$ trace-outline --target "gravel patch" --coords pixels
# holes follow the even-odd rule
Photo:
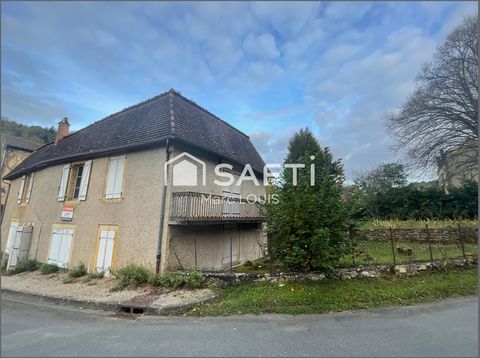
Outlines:
[[[9,276],[2,275],[1,280],[1,288],[29,294],[41,295],[59,298],[63,298],[100,303],[123,303],[135,298],[140,299],[138,296],[152,296],[153,302],[145,303],[149,306],[157,309],[194,304],[213,298],[215,294],[209,289],[186,290],[182,289],[162,292],[163,290],[159,288],[153,288],[148,286],[112,292],[109,291],[118,281],[114,278],[88,279],[87,276],[83,277],[77,278],[71,283],[66,284],[62,282],[68,275],[65,273],[59,273],[48,275],[42,275],[39,271],[27,272]]]
[[[215,296],[213,292],[209,289],[198,289],[194,290],[178,290],[163,294],[162,294],[149,306],[156,308],[163,308],[173,306],[179,306],[188,305],[205,301],[205,300],[213,298]]]
[[[39,272],[26,272],[10,276],[2,275],[1,282],[2,289],[7,289],[21,292],[55,297],[60,298],[66,298],[97,302],[113,302],[118,303],[127,300],[144,292],[144,288],[131,289],[127,289],[120,291],[112,292],[108,291],[115,285],[116,281],[114,278],[93,279],[88,281],[87,277],[81,277],[76,279],[71,283],[65,285],[62,281],[68,275],[65,273],[61,273],[49,275],[43,275]]]

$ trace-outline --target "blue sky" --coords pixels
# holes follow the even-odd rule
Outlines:
[[[51,126],[67,115],[76,130],[119,110],[173,88],[248,134],[265,160],[270,163],[282,162],[289,138],[298,128],[308,126],[325,146],[330,146],[336,158],[342,158],[348,176],[381,163],[401,159],[391,151],[392,140],[385,131],[384,114],[397,108],[414,88],[416,74],[449,32],[462,21],[463,16],[477,13],[477,2],[291,2],[178,3],[160,2],[76,2],[2,2],[2,115],[22,123]]]

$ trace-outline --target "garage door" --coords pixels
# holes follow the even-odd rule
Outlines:
[[[73,229],[55,229],[52,234],[48,263],[56,265],[63,268],[67,267],[70,251],[71,244],[73,237]]]

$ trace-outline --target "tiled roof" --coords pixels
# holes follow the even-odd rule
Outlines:
[[[1,134],[1,139],[2,143],[8,147],[14,148],[25,151],[30,152],[32,152],[42,146],[42,144],[37,143],[30,140],[5,134]]]
[[[41,148],[27,158],[4,178],[13,179],[31,171],[57,164],[69,162],[76,159],[84,159],[105,156],[126,151],[137,150],[162,143],[166,138],[177,139],[201,149],[242,165],[249,163],[256,171],[262,172],[264,163],[248,136],[181,95],[173,89],[160,95],[111,115],[80,130],[64,138],[56,146],[53,142]]]

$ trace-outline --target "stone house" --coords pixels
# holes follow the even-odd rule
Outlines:
[[[446,151],[442,151],[437,158],[437,174],[439,186],[447,191],[449,187],[460,187],[466,183],[473,181],[478,183],[478,178],[479,174],[478,167],[478,140],[468,140],[457,146]]]
[[[143,265],[153,270],[162,271],[181,268],[220,269],[262,256],[265,240],[261,208],[257,200],[266,193],[263,184],[263,161],[246,135],[175,91],[171,90],[158,96],[122,110],[71,134],[67,118],[60,122],[56,141],[41,148],[21,163],[4,178],[11,181],[11,194],[7,204],[1,230],[2,251],[8,255],[10,267],[27,256],[65,268],[84,262],[90,271],[107,271],[112,267],[119,267],[132,263]],[[252,180],[238,181],[247,166],[258,181],[258,185]],[[227,186],[215,184],[214,179],[222,181],[222,175],[232,175],[236,180]]]
[[[34,151],[42,146],[41,144],[22,138],[12,136],[5,134],[0,134],[0,177],[14,169],[14,168]],[[0,184],[0,220],[2,218],[10,186],[10,181],[1,179]]]

